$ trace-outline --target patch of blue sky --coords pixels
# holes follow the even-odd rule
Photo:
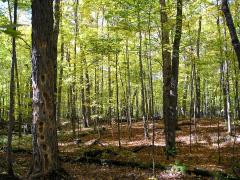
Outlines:
[[[19,9],[18,12],[18,24],[25,25],[31,25],[31,10],[23,10]],[[1,14],[7,17],[8,19],[9,17],[8,5],[7,2],[4,2],[0,1],[0,14]]]

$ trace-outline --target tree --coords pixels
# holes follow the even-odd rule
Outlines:
[[[235,28],[231,12],[229,8],[228,1],[229,0],[222,0],[222,10],[224,14],[226,21],[230,34],[232,42],[233,47],[235,51],[238,61],[239,65],[239,69],[240,67],[240,43],[236,32],[236,28]]]
[[[175,35],[173,45],[172,58],[171,60],[171,56],[169,46],[170,42],[169,41],[169,36],[168,17],[166,9],[166,4],[165,0],[160,0],[161,10],[161,16],[162,38],[162,49],[163,71],[163,115],[165,127],[165,131],[166,153],[168,159],[170,155],[175,155],[175,135],[177,120],[177,104],[178,96],[177,92],[178,88],[178,79],[179,57],[179,50],[182,31],[182,1],[180,0],[177,1],[177,7],[176,24]]]
[[[14,72],[16,64],[17,59],[16,54],[16,37],[12,37],[12,55],[11,70],[10,87],[9,91],[10,89],[9,105],[10,103],[9,112],[9,116],[8,114],[9,119],[8,132],[8,148],[7,153],[8,175],[10,176],[14,176],[13,166],[12,157],[12,134],[14,126],[14,121],[15,121],[14,117],[14,113],[15,97],[15,81],[14,83],[15,74]],[[13,22],[12,19],[11,12],[9,9],[10,20],[14,30],[16,31],[17,17],[17,13],[18,1],[16,0],[14,2],[14,7]],[[8,7],[10,10],[10,3],[8,0]]]
[[[56,54],[56,44],[57,38],[55,36],[59,34],[54,31],[53,8],[53,1],[47,1],[33,0],[32,3],[32,73],[33,107],[33,120],[32,124],[33,142],[33,160],[31,169],[29,175],[30,179],[42,178],[47,179],[60,179],[65,177],[59,172],[65,172],[60,170],[61,168],[58,156],[58,150],[56,124],[56,102],[55,94],[56,92]]]

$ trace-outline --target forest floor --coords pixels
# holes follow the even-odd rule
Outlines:
[[[109,126],[102,125],[99,129],[101,133],[101,139],[99,139],[99,134],[90,128],[81,128],[77,139],[72,138],[72,133],[69,129],[69,125],[65,125],[59,134],[59,148],[63,167],[71,174],[74,179],[147,179],[153,176],[152,170],[153,148],[151,145],[152,141],[152,124],[149,124],[149,131],[150,137],[144,141],[143,127],[142,122],[135,122],[132,126],[132,136],[130,139],[126,122],[121,124],[121,148],[118,147],[118,138],[117,125]],[[175,158],[167,159],[164,152],[164,128],[162,120],[156,122],[154,155],[156,171],[155,171],[157,179],[195,179],[198,173],[204,175],[199,179],[209,179],[218,174],[231,175],[240,175],[240,130],[239,126],[232,137],[227,132],[225,122],[221,120],[218,129],[218,119],[197,119],[196,131],[194,125],[191,126],[192,131],[191,140],[191,152],[190,149],[190,125],[189,120],[179,120],[179,130],[177,132],[177,153]],[[31,160],[31,135],[26,135],[20,141],[16,136],[13,141],[15,151],[14,156],[14,168],[17,175],[25,177],[29,168]],[[6,172],[6,153],[3,147],[0,151],[0,173]],[[4,146],[6,140],[1,136],[0,147]],[[219,156],[220,151],[220,163],[218,162]],[[218,130],[219,128],[219,142],[218,139]],[[218,149],[218,141],[219,143],[219,152]]]

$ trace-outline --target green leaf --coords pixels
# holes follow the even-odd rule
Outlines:
[[[1,30],[0,28],[0,32],[2,32],[12,37],[18,38],[19,37],[22,35],[20,31],[12,29],[13,28],[8,28],[4,30]]]

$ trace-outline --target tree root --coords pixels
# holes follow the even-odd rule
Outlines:
[[[41,173],[38,173],[30,174],[28,178],[26,179],[33,180],[69,180],[74,179],[62,168],[58,168],[60,169],[49,171],[51,172],[43,173],[39,172]]]

